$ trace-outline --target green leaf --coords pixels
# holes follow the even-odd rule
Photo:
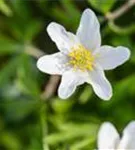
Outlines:
[[[23,45],[22,45],[11,39],[5,36],[1,35],[0,36],[0,55],[5,55],[9,54],[18,53],[22,52],[23,48],[24,48]]]
[[[15,1],[17,0],[11,0],[10,2],[14,12],[16,13],[14,14],[18,17],[21,17],[21,19],[26,20],[30,19],[31,17],[31,11],[30,7],[31,9],[29,2],[30,1],[25,1],[19,0]]]
[[[114,94],[111,100],[112,101],[107,102],[109,103],[105,105],[103,105],[103,107],[109,110],[110,110],[111,107],[115,106],[116,109],[118,107],[119,110],[119,103],[123,103],[122,102],[124,103],[124,107],[130,106],[131,104],[130,99],[131,95],[133,98],[135,95],[135,85],[134,87],[135,79],[135,74],[133,74],[116,83],[115,84],[114,90]],[[126,95],[125,93],[126,90]],[[107,108],[106,107],[107,105]]]
[[[85,148],[88,147],[90,148],[90,145],[93,144],[94,140],[95,142],[95,138],[91,138],[89,137],[83,140],[77,141],[74,145],[73,143],[70,149],[73,150],[80,150]]]
[[[39,98],[40,91],[39,90],[39,86],[36,78],[35,67],[33,64],[32,59],[31,61],[30,56],[25,55],[21,55],[15,58],[10,60],[3,68],[0,73],[0,83],[1,87],[6,87],[7,85],[7,88],[10,87],[11,82],[14,86],[14,88],[17,88],[17,90],[27,95],[28,95],[32,96],[36,98],[37,97]],[[12,96],[12,92],[11,90],[11,94]],[[8,86],[7,84],[8,82]],[[7,91],[6,92],[7,94]]]
[[[98,127],[96,124],[88,123],[77,124],[73,123],[68,123],[64,124],[61,124],[61,130],[62,128],[61,132],[53,133],[49,135],[46,139],[47,143],[49,143],[51,145],[61,142],[71,140],[73,140],[77,138],[88,138],[95,137],[97,131],[97,127]]]
[[[132,63],[134,63],[135,65],[135,51],[134,51],[133,51],[131,57],[131,59],[130,59]],[[135,45],[133,48],[133,50],[135,49]]]
[[[21,149],[20,144],[20,142],[18,138],[15,134],[15,133],[8,131],[3,131],[5,132],[1,132],[0,145],[6,148],[3,149],[9,150],[14,149],[14,150],[18,150]]]
[[[6,115],[10,121],[17,121],[21,120],[25,118],[31,113],[39,108],[40,104],[38,101],[37,99],[37,101],[32,99],[20,98],[20,100],[18,101],[16,100],[15,102],[14,99],[7,102],[3,103],[3,107],[5,110]]]
[[[41,30],[43,26],[42,21],[38,20],[32,18],[32,19],[23,20],[22,18],[22,20],[17,18],[18,17],[12,17],[12,19],[10,19],[6,20],[6,23],[4,24],[6,29],[5,30],[9,31],[9,32],[14,38],[22,43],[25,43],[25,45],[27,41],[27,45],[29,43],[31,43],[31,42],[40,31]]]
[[[42,22],[39,20],[30,20],[30,23],[29,21],[25,30],[24,36],[24,40],[27,42],[31,42],[35,36],[39,33],[43,26]]]
[[[38,97],[41,95],[39,95],[40,93],[38,83],[36,77],[36,69],[35,71],[36,67],[34,63],[33,65],[33,62],[30,56],[26,55],[23,55],[20,63],[18,68],[17,69],[17,75],[18,77],[16,81],[19,89],[25,94],[30,95],[33,97]]]
[[[131,33],[135,32],[135,25],[133,24],[130,25],[126,27],[121,27],[117,25],[116,25],[114,21],[109,21],[108,24],[109,28],[114,32],[118,34],[125,35],[131,34]]]
[[[69,26],[73,29],[75,30],[77,26],[80,19],[80,13],[73,1],[69,0],[63,0],[61,1],[60,1],[63,8],[63,9],[62,11],[61,7],[57,7],[52,10],[52,14],[54,15],[56,19],[60,21],[67,26]]]
[[[18,63],[19,63],[20,57],[16,57],[14,58],[10,60],[9,59],[9,63],[8,61],[5,66],[4,65],[0,72],[0,86],[1,86],[11,81],[11,77],[16,75],[13,74],[15,74]]]
[[[89,0],[89,2],[93,8],[103,13],[106,13],[110,11],[116,1],[117,0]]]
[[[70,101],[72,100],[66,101],[62,101],[58,98],[54,98],[52,101],[52,106],[53,110],[57,113],[63,113],[67,112],[71,109],[73,104],[75,101]]]
[[[12,12],[10,8],[5,2],[4,0],[0,0],[0,11],[6,15],[7,16],[11,16],[12,14]]]
[[[90,86],[86,86],[81,94],[79,99],[80,103],[84,104],[85,103],[91,98],[92,94],[92,89],[91,91]]]

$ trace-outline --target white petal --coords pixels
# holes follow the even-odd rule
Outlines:
[[[98,51],[96,55],[95,53],[95,57],[97,57],[96,61],[101,65],[104,70],[108,70],[113,69],[120,65],[121,65],[126,62],[129,58],[130,56],[130,52],[128,48],[122,46],[116,47],[106,46],[102,46]]]
[[[77,73],[78,72],[69,71],[67,72],[65,72],[62,77],[61,83],[58,90],[58,94],[60,98],[65,99],[72,95],[75,91],[76,87],[77,86],[84,83],[85,76],[82,75]]]
[[[93,51],[97,48],[100,47],[101,43],[100,29],[100,25],[97,18],[95,14],[92,10],[88,9],[86,9],[83,13],[81,19],[79,27],[77,31],[77,35],[79,38],[82,44],[88,49],[92,51]]]
[[[135,149],[135,121],[131,121],[133,122],[130,122],[126,128],[125,128],[123,132],[123,136],[120,143],[118,148],[122,149],[133,150]]]
[[[107,80],[103,71],[100,67],[94,67],[94,68],[93,70],[89,72],[89,80],[87,82],[91,84],[93,88],[94,91],[97,95],[98,96],[102,99],[105,100],[109,100],[112,96],[112,88],[108,80]]]
[[[68,68],[66,65],[65,65],[67,61],[68,61],[66,56],[59,52],[60,53],[54,53],[56,54],[42,56],[42,57],[38,59],[37,64],[38,69],[43,72],[50,74],[61,74],[69,69]]]
[[[62,52],[67,54],[73,46],[79,43],[79,42],[77,38],[74,34],[71,33],[66,31],[64,27],[54,22],[53,22],[49,24],[47,28],[47,31],[52,40],[55,42],[59,50],[62,51]]]
[[[98,135],[98,140],[97,145],[98,143],[98,149],[101,150],[101,149],[104,150],[108,149],[108,150],[112,149],[110,150],[115,150],[115,149],[117,146],[119,142],[120,138],[118,133],[114,126],[110,123],[108,122],[105,123],[104,122],[100,128]]]

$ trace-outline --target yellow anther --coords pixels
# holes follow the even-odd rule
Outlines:
[[[78,69],[82,71],[91,70],[93,69],[93,64],[94,58],[91,52],[87,50],[84,46],[80,45],[77,46],[72,48],[72,52],[69,53],[69,55],[70,59],[69,64],[73,66],[74,70]]]

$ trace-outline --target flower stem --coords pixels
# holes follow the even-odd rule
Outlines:
[[[45,53],[39,49],[33,46],[26,46],[25,51],[25,53],[36,58],[38,58],[44,55],[45,55]]]
[[[46,142],[47,130],[48,132],[47,125],[47,114],[45,102],[44,104],[42,100],[41,102],[40,111],[40,121],[41,129],[42,143],[42,149],[45,150],[49,150],[48,144]]]
[[[105,17],[106,17],[106,19],[110,20],[114,20],[121,16],[122,15],[126,12],[132,7],[135,5],[135,0],[128,0],[126,3],[119,8],[113,12],[111,12],[107,13]]]

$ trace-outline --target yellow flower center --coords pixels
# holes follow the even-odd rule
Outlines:
[[[91,52],[87,50],[84,46],[80,45],[76,46],[78,47],[73,47],[72,50],[73,51],[69,53],[69,55],[70,59],[69,64],[72,65],[75,70],[78,69],[82,71],[91,70],[93,69],[93,64],[94,58]]]

